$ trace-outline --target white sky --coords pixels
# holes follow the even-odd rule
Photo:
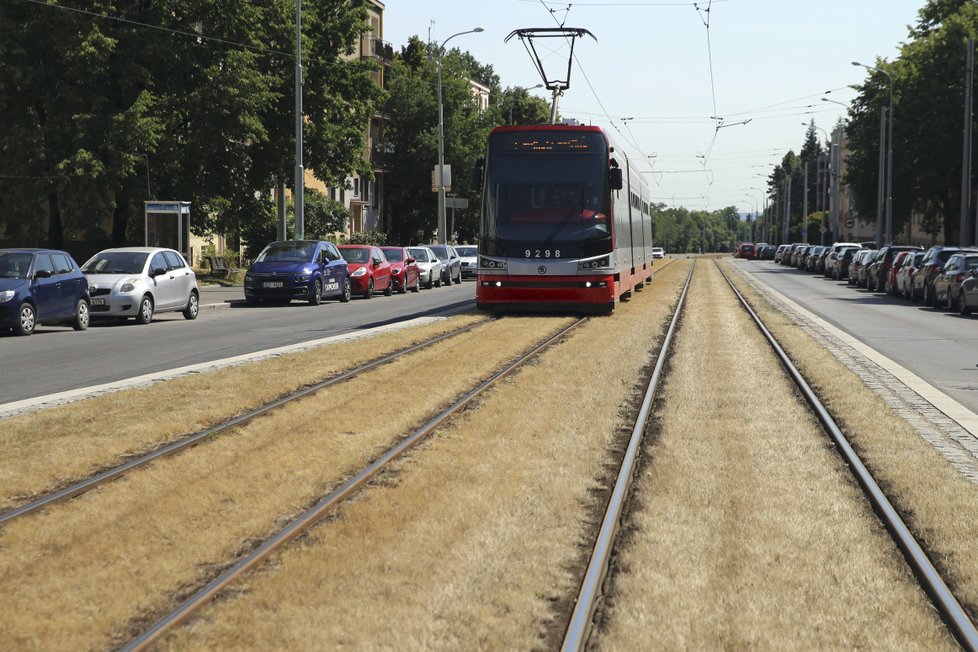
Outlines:
[[[878,57],[893,60],[925,0],[705,0],[694,3],[681,0],[587,0],[571,3],[564,26],[586,28],[598,38],[577,41],[570,88],[560,100],[560,115],[603,126],[641,169],[659,172],[646,174],[654,201],[694,209],[716,210],[733,204],[744,213],[763,206],[766,178],[787,150],[800,151],[809,119],[829,133],[847,109],[819,99],[825,96],[848,105],[856,94],[847,86],[865,81],[868,71],[851,65],[852,60],[873,65]],[[413,34],[441,42],[450,35],[480,26],[486,31],[458,36],[446,45],[470,51],[480,62],[492,65],[503,86],[530,87],[540,82],[531,59],[517,37],[504,44],[503,40],[515,28],[554,27],[564,19],[568,4],[536,0],[386,0],[384,38],[399,50]],[[545,45],[555,49],[543,63],[557,65],[559,78],[566,72],[567,46],[548,38]],[[713,116],[722,117],[726,126],[716,131]],[[542,88],[530,92],[549,100],[549,93]]]

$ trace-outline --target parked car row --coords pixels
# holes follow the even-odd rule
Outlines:
[[[187,320],[195,319],[199,309],[199,290],[194,272],[179,253],[171,249],[151,247],[104,249],[81,266],[66,252],[52,249],[0,249],[0,329],[9,329],[20,335],[31,335],[38,324],[71,325],[77,330],[85,330],[93,319],[134,319],[139,323],[149,323],[157,312],[181,311]]]
[[[260,302],[283,303],[296,298],[317,306],[324,298],[336,298],[345,303],[355,294],[369,300],[378,292],[390,297],[393,293],[419,292],[422,286],[429,289],[454,282],[461,283],[462,277],[461,257],[451,245],[412,246],[338,245],[325,241],[309,240],[275,241],[264,248],[246,272],[244,282],[245,299],[248,304],[257,306]]]
[[[181,312],[188,321],[198,316],[200,293],[195,272],[178,251],[159,247],[128,247],[103,250],[79,266],[69,253],[60,250],[28,248],[0,250],[0,330],[10,330],[19,335],[32,335],[37,325],[71,325],[77,330],[86,330],[93,319],[133,320],[145,325],[161,312]],[[329,298],[348,303],[354,294],[369,299],[377,292],[388,295],[461,282],[463,277],[475,275],[477,252],[474,246],[461,247],[463,255],[451,245],[403,246],[339,245],[320,240],[276,241],[266,246],[247,270],[244,281],[245,301],[252,306],[262,302],[287,303],[296,298],[316,305]]]
[[[872,292],[882,292],[939,309],[956,310],[964,316],[978,309],[978,248],[964,248],[936,245],[925,251],[922,247],[901,245],[885,245],[876,249],[875,243],[852,243],[840,242],[829,246],[810,245],[803,243],[780,245],[775,254],[775,262],[846,281],[848,285],[864,288]]]

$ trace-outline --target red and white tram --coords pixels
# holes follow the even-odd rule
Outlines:
[[[554,125],[497,127],[489,136],[486,156],[481,171],[482,203],[476,297],[478,308],[485,310],[516,307],[567,309],[611,313],[619,299],[626,299],[652,278],[652,230],[648,186],[623,152],[617,150],[600,126]]]

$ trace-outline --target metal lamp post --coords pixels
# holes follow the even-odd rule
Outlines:
[[[295,226],[295,236],[298,241],[304,238],[304,172],[302,152],[303,142],[302,74],[301,51],[301,0],[296,0],[296,54],[295,77],[295,145],[294,196]]]
[[[823,176],[821,172],[821,166],[817,164],[816,194],[817,198],[815,210],[821,212],[821,233],[820,244],[825,246],[825,237],[827,229],[824,205],[824,195],[822,191],[822,184],[821,180]],[[827,131],[820,127],[813,125],[815,129],[822,132],[826,140],[829,147],[829,160],[827,164],[831,173],[832,160],[831,156],[832,150],[832,140]],[[805,127],[809,123],[800,123]],[[807,185],[806,187],[806,200],[807,198]],[[819,146],[819,155],[821,154]],[[828,187],[828,182],[825,186]]]
[[[886,210],[885,243],[889,243],[892,241],[892,179],[893,133],[893,124],[894,120],[893,109],[893,88],[894,84],[892,75],[886,71],[876,67],[867,65],[854,61],[851,65],[864,67],[869,70],[880,72],[888,78],[889,84],[889,95],[887,147],[886,176]]]
[[[484,31],[482,27],[476,27],[472,29],[454,34],[446,38],[438,48],[437,75],[437,84],[439,120],[438,157],[437,181],[438,185],[438,231],[440,244],[448,244],[446,217],[446,194],[444,168],[444,122],[442,92],[442,54],[445,44],[454,37],[470,33],[478,33]]]

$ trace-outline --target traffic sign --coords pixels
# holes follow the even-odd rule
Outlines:
[[[851,218],[846,218],[846,219],[844,223],[846,228],[853,228],[855,224],[855,223],[854,219],[850,217]]]

